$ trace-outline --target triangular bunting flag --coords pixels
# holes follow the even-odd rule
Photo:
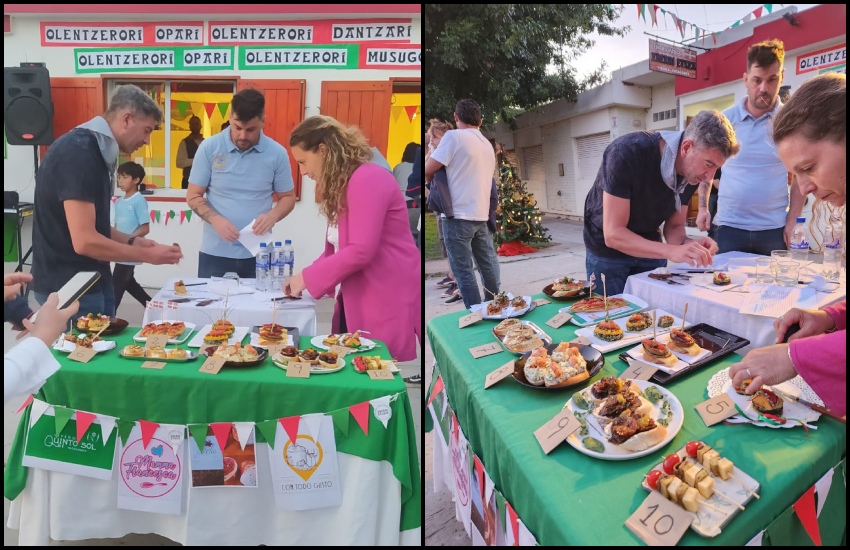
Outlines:
[[[233,422],[233,426],[235,427],[238,439],[242,450],[244,450],[247,443],[249,439],[254,426],[254,422]]]
[[[96,417],[96,415],[94,414],[82,411],[76,411],[76,438],[78,445],[82,438]]]
[[[313,414],[301,415],[301,430],[318,442],[322,422],[325,416],[324,413],[311,413]]]
[[[748,13],[743,19],[743,22],[748,22],[752,20],[752,13]]]
[[[227,112],[229,107],[229,103],[225,102],[221,103],[216,104],[220,113],[222,117],[227,117]]]
[[[729,27],[729,28],[733,28],[736,27],[741,24],[741,20],[738,20]]]
[[[274,449],[276,437],[276,431],[277,421],[273,420],[274,419],[256,423],[256,427],[266,440],[270,448]]]
[[[444,384],[441,376],[439,376],[433,386],[429,397],[428,404],[430,406],[435,396],[441,392],[444,388]]]
[[[458,436],[459,424],[455,414],[452,410],[451,414],[452,418],[452,437],[457,440]]]
[[[653,4],[654,5],[650,5],[650,16],[652,23],[653,27],[657,26],[657,12],[658,6]]]
[[[817,547],[822,545],[819,529],[818,521],[815,508],[815,500],[814,496],[815,490],[815,486],[811,486],[793,505],[793,507],[804,528]]]
[[[55,422],[55,435],[59,435],[63,429],[70,419],[74,412],[74,410],[59,406],[54,406]]]
[[[186,218],[187,222],[190,222],[193,214],[193,211],[191,210],[187,210],[186,212],[185,210]]]
[[[483,465],[480,460],[477,456],[473,454],[473,463],[474,473],[478,480],[478,486],[480,494],[483,500],[484,492],[484,470]]]
[[[160,217],[161,215],[159,210],[156,210],[155,212],[156,222],[159,223],[160,221]]]
[[[45,412],[49,407],[50,405],[47,403],[38,399],[33,398],[33,402],[32,407],[30,414],[30,427],[32,427]]]
[[[174,219],[176,216],[176,212],[172,210],[170,210],[168,216],[172,219]]]
[[[522,521],[521,519],[517,519],[518,526],[518,530],[519,534],[518,539],[518,546],[537,546],[537,542],[535,537],[528,529]]]
[[[122,442],[126,445],[131,432],[135,424],[135,422],[128,420],[116,419],[116,423],[118,427],[118,434]]]
[[[765,530],[762,530],[754,536],[751,540],[747,542],[745,546],[764,546],[763,539],[765,534]]]
[[[165,220],[164,224],[167,226],[168,224],[169,216],[167,212],[165,214]]]
[[[161,424],[160,428],[164,429],[166,436],[166,440],[174,453],[178,455],[179,448],[185,438],[186,425],[170,424]]]
[[[171,109],[172,111],[176,111],[177,109],[177,101],[175,100],[171,100]]]
[[[404,110],[400,107],[393,107],[391,108],[391,112],[393,119],[393,121],[397,123],[400,121],[400,117]]]
[[[215,436],[220,449],[223,451],[226,446],[228,437],[231,429],[231,423],[227,422],[222,422],[220,423],[210,423],[210,428]]]
[[[152,210],[149,212],[150,220],[151,218],[151,223],[154,223],[156,218],[156,212]]]
[[[349,414],[348,410],[343,408],[330,412],[334,426],[344,435],[347,436],[348,432],[349,420]]]
[[[189,107],[189,103],[185,101],[177,101],[177,109],[179,118],[184,118],[185,116],[186,109]]]
[[[497,490],[495,492],[496,498],[495,498],[497,510],[497,514],[503,527],[505,526],[506,510],[506,504],[507,502],[503,495]]]
[[[18,409],[15,414],[17,414],[21,413],[29,404],[33,402],[33,396],[30,394],[20,407]]]
[[[646,21],[646,6],[648,5],[642,4],[640,6],[640,15],[643,20],[644,24]]]
[[[644,6],[643,4],[637,4],[638,17],[640,17],[643,10]]]
[[[768,14],[771,14],[773,5],[771,4],[765,4],[764,7]]]
[[[392,416],[392,410],[390,402],[393,397],[392,395],[389,395],[370,400],[374,416],[382,423],[385,429],[388,427],[388,422]]]
[[[300,419],[300,416],[296,415],[298,416],[293,416],[284,418],[280,418],[279,421],[290,441],[294,444],[297,442],[297,438]]]
[[[761,17],[761,14],[764,6],[762,6],[753,11],[753,13],[755,16],[757,18]]]
[[[159,427],[158,423],[140,419],[138,422],[141,430],[143,447],[146,450],[156,431]]]
[[[514,509],[508,501],[505,502],[506,508],[507,524],[506,529],[513,537],[514,545],[518,545],[518,516]]]
[[[355,419],[362,430],[368,437],[369,412],[369,401],[364,402],[353,405],[348,408],[351,414]]]
[[[826,501],[832,484],[834,469],[829,469],[826,474],[815,483],[817,498],[817,516],[819,517]]]
[[[214,103],[204,103],[204,108],[208,118],[211,118],[215,108],[216,108],[216,104]]]
[[[418,109],[418,106],[414,105],[410,106],[405,106],[404,108],[410,122],[412,122],[413,118],[416,113]]]
[[[208,424],[194,424],[188,426],[189,432],[190,437],[194,440],[199,450],[203,450],[206,441],[206,437],[208,432]]]
[[[185,211],[180,211],[180,224],[182,225],[185,219],[186,213]]]

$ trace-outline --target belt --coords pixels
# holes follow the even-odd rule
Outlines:
[[[408,200],[406,204],[408,209],[412,209],[419,208],[419,204],[416,201],[412,200]]]

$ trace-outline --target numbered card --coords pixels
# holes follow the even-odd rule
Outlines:
[[[146,349],[157,347],[162,348],[166,347],[169,337],[165,334],[156,334],[147,336],[145,346]]]
[[[559,328],[566,323],[572,319],[572,315],[568,313],[564,312],[559,312],[558,314],[546,322],[546,326],[547,325],[553,328]]]
[[[549,300],[545,298],[538,298],[534,300],[531,302],[538,306],[541,306],[553,303]]]
[[[707,426],[711,426],[718,423],[727,418],[736,414],[735,403],[728,394],[724,393],[696,405],[695,408]]]
[[[652,491],[632,515],[625,522],[625,526],[649,546],[675,546],[696,517],[694,514],[665,499],[658,491]]]
[[[570,344],[591,345],[591,341],[585,337],[581,336],[579,336],[569,342]]]
[[[340,359],[352,351],[351,349],[343,346],[336,345],[332,345],[329,349],[330,352],[338,353],[337,354]]]
[[[475,359],[501,352],[504,351],[502,347],[494,343],[490,344],[486,344],[479,346],[468,349]]]
[[[311,367],[310,363],[302,362],[298,362],[292,361],[288,363],[286,372],[287,372],[286,376],[289,377],[308,378],[310,375]]]
[[[658,369],[651,365],[637,360],[632,360],[629,367],[619,376],[624,379],[643,380],[649,380]]]
[[[268,357],[273,357],[277,356],[284,347],[286,347],[286,344],[274,344],[276,345],[271,345],[267,347],[268,351]]]
[[[479,321],[483,320],[483,315],[482,310],[478,310],[474,312],[464,316],[459,319],[459,328],[464,328]]]
[[[567,437],[579,428],[580,424],[569,408],[564,408],[558,414],[535,431],[534,434],[545,453],[548,454],[561,443],[565,441]]]
[[[141,364],[141,368],[160,369],[164,368],[166,366],[166,362],[146,361]]]
[[[487,375],[485,379],[485,389],[486,389],[510,375],[514,372],[514,362],[510,361]]]
[[[366,372],[369,377],[374,380],[394,380],[393,373],[388,370],[368,370]]]
[[[221,369],[225,363],[225,359],[221,357],[208,357],[199,370],[201,372],[211,374],[217,374]]]
[[[78,345],[69,355],[69,359],[82,363],[86,363],[92,359],[97,353],[91,348],[82,347]]]

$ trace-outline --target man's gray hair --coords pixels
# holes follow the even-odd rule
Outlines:
[[[685,130],[683,139],[690,139],[699,149],[710,148],[718,150],[727,159],[740,151],[740,142],[737,141],[733,127],[727,117],[721,112],[717,110],[703,110],[696,115]]]
[[[156,124],[162,123],[162,113],[156,102],[142,89],[132,84],[118,86],[110,99],[107,114],[112,114],[124,109],[128,109],[135,115],[154,118]]]

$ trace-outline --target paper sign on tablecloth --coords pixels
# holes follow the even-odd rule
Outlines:
[[[573,318],[571,314],[564,312],[560,312],[545,323],[549,326],[556,329],[562,326],[566,323]]]
[[[189,450],[191,465],[191,480],[193,488],[222,486],[233,487],[247,487],[254,488],[258,486],[257,476],[254,431],[250,431],[244,449],[238,438],[238,434],[235,428],[230,428],[223,450],[219,447],[219,443],[211,428],[209,428],[203,444],[204,448],[200,450],[194,437],[188,437],[187,444]],[[190,425],[190,431],[197,429],[204,429],[204,425]]]
[[[545,305],[553,303],[551,301],[545,298],[536,298],[538,299],[533,300],[532,304],[533,303],[538,306],[539,306]]]
[[[93,349],[77,345],[73,351],[69,353],[68,358],[73,361],[81,362],[82,363],[86,363],[92,359],[97,353]]]
[[[492,343],[470,348],[469,350],[473,357],[476,359],[497,353],[503,351],[502,347],[494,343]]]
[[[310,363],[302,362],[290,361],[287,366],[286,375],[288,377],[308,378],[310,375],[311,366]]]
[[[716,396],[696,405],[695,408],[707,426],[711,426],[718,423],[727,418],[736,414],[735,404],[729,395],[723,393]]]
[[[631,361],[629,366],[619,377],[623,379],[644,380],[649,380],[658,369],[655,367],[645,362],[639,361]]]
[[[388,370],[369,370],[365,372],[369,378],[373,380],[393,380],[394,378],[393,373]]]
[[[483,319],[483,314],[480,309],[464,316],[459,319],[459,328],[465,328],[465,327],[480,321]]]
[[[146,361],[141,364],[141,368],[157,369],[161,369],[165,367],[166,363],[164,362],[150,361]]]
[[[485,379],[485,389],[486,389],[505,378],[511,375],[514,371],[514,362],[510,361],[487,375]]]
[[[591,341],[585,337],[581,336],[579,336],[568,342],[571,344],[590,345]]]
[[[202,365],[199,371],[209,374],[217,374],[223,366],[226,361],[224,358],[221,357],[209,356]]]
[[[77,444],[76,419],[69,420],[57,437],[55,433],[55,417],[52,406],[48,408],[27,431],[22,464],[25,466],[107,480],[112,479],[113,460],[115,453],[115,430],[110,431],[109,437],[105,442],[101,433],[100,421],[96,419]]]
[[[652,491],[633,514],[625,521],[625,526],[649,546],[675,546],[696,517],[693,513],[689,512],[663,497],[658,491]]]
[[[168,335],[164,334],[154,334],[146,337],[145,348],[148,349],[156,347],[159,348],[165,348],[167,344],[169,339]]]
[[[567,437],[579,428],[580,424],[569,408],[564,408],[558,414],[535,431],[534,434],[546,454],[548,454],[561,443],[565,441]]]
[[[126,445],[119,443],[119,476],[117,502],[117,508],[147,512],[173,514],[180,514],[182,505],[182,486],[187,472],[183,446],[179,446],[176,455],[171,444],[167,428],[163,427],[158,428],[145,449],[139,425],[135,425],[126,441]]]
[[[275,447],[267,446],[271,468],[272,487],[277,507],[286,510],[303,510],[337,506],[341,505],[341,490],[333,424],[330,415],[324,415],[320,423],[317,437],[304,434],[303,423],[299,423],[299,431],[294,444],[279,422],[276,427]]]
[[[345,356],[353,350],[344,346],[337,345],[333,345],[329,347],[329,351],[337,354],[340,359]]]

